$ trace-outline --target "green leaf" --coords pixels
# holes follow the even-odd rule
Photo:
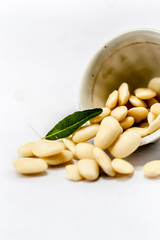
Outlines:
[[[80,127],[89,120],[97,116],[102,113],[102,109],[100,108],[94,108],[96,109],[91,109],[82,111],[78,111],[70,115],[69,115],[62,120],[50,131],[49,131],[45,137],[45,139],[51,140],[55,140],[67,137],[71,135],[73,133]]]

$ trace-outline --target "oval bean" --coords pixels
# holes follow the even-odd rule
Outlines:
[[[101,148],[101,149],[105,149],[111,145],[116,139],[119,135],[121,131],[121,129],[120,125],[118,121],[112,117],[111,118],[110,116],[103,119],[100,125],[100,127],[95,138],[94,143],[95,146]]]
[[[112,167],[117,173],[124,174],[133,174],[134,170],[134,169],[133,165],[129,163],[129,162],[122,159],[116,158],[114,160],[113,158],[112,164],[111,162]]]
[[[136,150],[140,145],[141,141],[141,136],[134,132],[124,132],[124,133],[120,135],[116,141],[109,147],[109,150],[112,155],[117,158],[123,158],[128,156]]]
[[[130,128],[134,123],[134,118],[132,117],[127,117],[119,123],[121,124],[120,125],[123,129],[124,130]]]
[[[127,83],[122,83],[119,88],[118,91],[119,96],[118,99],[118,104],[120,105],[124,105],[128,102],[130,95],[129,88]]]
[[[158,117],[156,116],[160,115],[160,103],[156,103],[152,105],[150,109],[151,113],[155,116]]]
[[[18,149],[18,154],[23,157],[30,157],[34,156],[33,152],[32,151],[33,145],[36,143],[34,142],[29,142],[25,144],[19,148]]]
[[[19,159],[15,160],[13,164],[17,172],[21,173],[22,174],[34,174],[44,172],[47,168],[48,167],[45,161],[41,159],[37,158],[17,158]]]
[[[151,161],[145,164],[143,168],[144,176],[150,178],[152,178],[160,176],[160,160],[154,160],[152,161]]]
[[[81,175],[86,179],[91,181],[96,180],[99,176],[99,167],[95,160],[91,159],[82,159],[84,160],[79,160],[77,165]]]
[[[147,104],[142,100],[133,95],[131,96],[130,96],[129,100],[132,105],[136,107],[145,107],[146,109],[147,105]]]
[[[107,105],[105,106],[109,108],[112,109],[117,105],[118,97],[118,91],[116,90],[114,90],[109,96],[107,100],[105,105]]]
[[[75,143],[79,143],[82,142],[87,141],[96,136],[97,133],[99,128],[99,124],[93,124],[91,125],[82,127],[75,132],[72,137],[72,139]]]
[[[45,161],[48,165],[58,165],[63,164],[72,160],[73,158],[73,153],[68,150],[63,150],[62,152],[56,155],[55,155],[48,157],[43,157],[43,161],[44,159]]]
[[[83,143],[78,143],[76,146],[76,154],[79,159],[89,158],[90,159],[94,159],[93,153],[94,145],[90,143],[85,142]]]
[[[78,167],[76,166],[78,165],[68,165],[65,167],[66,173],[66,178],[69,180],[74,181],[78,181],[83,180],[83,178],[79,171]]]
[[[121,121],[126,117],[128,110],[126,106],[119,106],[117,107],[113,110],[112,110],[110,115],[116,119],[117,121]]]
[[[128,116],[130,116],[134,118],[136,124],[137,123],[138,123],[145,119],[146,119],[146,118],[148,114],[148,112],[146,108],[142,107],[134,107],[128,110]]]
[[[99,148],[95,147],[93,151],[95,160],[105,173],[110,176],[115,176],[115,172],[112,168],[111,164],[111,160],[107,154],[102,150]]]
[[[97,123],[101,121],[107,116],[110,114],[110,109],[108,107],[105,107],[101,109],[103,110],[101,114],[94,118],[89,121],[92,123]]]
[[[146,100],[144,99],[150,99],[156,96],[156,92],[155,92],[152,90],[148,88],[137,88],[134,92],[136,96],[137,97],[141,99],[142,99]]]

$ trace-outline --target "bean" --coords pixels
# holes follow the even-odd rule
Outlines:
[[[147,118],[149,125],[151,125],[151,124],[156,118],[155,114],[154,116],[151,112],[149,112]]]
[[[147,104],[142,100],[133,95],[131,96],[130,96],[129,100],[132,105],[136,107],[145,107],[146,109],[147,105]]]
[[[85,142],[83,143],[78,143],[76,146],[76,154],[79,159],[89,158],[90,159],[94,159],[93,153],[94,145],[90,143]]]
[[[148,114],[148,112],[146,108],[142,107],[134,107],[128,110],[128,116],[130,116],[134,118],[136,124],[137,123],[138,123],[145,119],[146,119],[146,118]]]
[[[151,79],[148,85],[148,89],[149,88],[158,94],[159,97],[160,93],[160,78],[158,77],[154,77],[156,78]]]
[[[91,123],[97,123],[101,121],[107,116],[110,114],[110,109],[107,107],[102,108],[103,111],[102,112],[100,115],[90,120]]]
[[[120,122],[120,125],[123,129],[124,130],[131,127],[134,123],[134,118],[132,117],[126,117],[125,119]]]
[[[48,167],[45,161],[41,159],[37,158],[18,158],[18,159],[13,162],[15,163],[13,163],[16,170],[18,172],[22,174],[34,174],[44,172],[47,168]]]
[[[122,159],[116,158],[114,160],[113,158],[112,164],[111,162],[112,167],[117,173],[124,174],[132,174],[134,172],[134,168],[133,165],[128,162]]]
[[[70,139],[72,138],[65,138],[61,140],[64,142],[64,143],[67,149],[72,152],[74,157],[77,158],[76,151],[75,152],[76,144]]]
[[[128,102],[130,95],[129,88],[127,83],[122,83],[119,88],[118,91],[119,96],[118,101],[119,105],[124,105]]]
[[[131,131],[136,133],[140,135],[142,137],[149,135],[148,134],[148,129],[146,128],[137,127],[133,127],[128,129],[124,132],[131,132]]]
[[[146,100],[144,99],[150,99],[156,96],[156,92],[155,92],[152,90],[148,88],[137,88],[134,92],[136,96],[137,97],[141,99],[142,99]]]
[[[99,176],[99,167],[95,160],[91,159],[82,159],[84,160],[79,160],[77,165],[81,175],[86,179],[92,181],[92,180],[96,180]]]
[[[160,113],[160,103],[156,103],[152,105],[150,110],[153,115],[157,117]]]
[[[96,136],[97,133],[99,128],[99,124],[93,124],[91,125],[82,127],[73,134],[72,139],[75,143],[79,143],[82,142],[87,141]]]
[[[160,128],[160,115],[149,125],[148,129],[148,133],[150,134],[156,131]]]
[[[33,145],[36,143],[34,142],[29,142],[25,144],[19,148],[18,149],[18,154],[23,157],[30,157],[34,156],[33,152],[32,151]]]
[[[96,161],[98,164],[107,175],[111,176],[115,176],[115,172],[112,168],[111,164],[111,160],[107,154],[102,150],[99,148],[95,147],[93,151],[94,153],[94,157]]]
[[[143,168],[144,176],[150,178],[152,178],[160,176],[160,160],[154,160],[152,161],[151,161],[145,164]]]
[[[62,152],[56,155],[48,157],[43,157],[43,161],[44,159],[45,161],[48,165],[58,165],[63,164],[72,160],[73,158],[73,153],[68,150],[63,150]]]
[[[68,180],[75,181],[79,181],[83,179],[83,178],[78,169],[77,165],[68,165],[65,167],[66,173],[66,177]]]
[[[126,106],[119,106],[117,107],[113,110],[112,110],[110,115],[116,119],[117,121],[121,121],[126,117],[128,110]]]
[[[105,105],[107,105],[105,106],[109,108],[112,109],[117,105],[118,97],[118,91],[116,90],[114,90],[109,96],[107,100]]]
[[[156,103],[158,103],[158,101],[154,98],[150,98],[152,99],[147,100],[147,104],[150,109],[152,105]]]
[[[97,147],[102,148],[100,149],[105,149],[111,145],[116,139],[120,133],[121,131],[120,125],[118,121],[112,117],[111,116],[107,116],[109,117],[104,118],[101,123],[98,131],[94,141],[94,145]]]
[[[61,152],[65,149],[65,146],[63,142],[59,141],[43,140],[42,140],[35,142],[35,144],[33,146],[32,151],[35,156],[42,157],[46,157],[51,156],[57,154]]]
[[[108,148],[110,152],[114,157],[119,158],[123,158],[128,156],[136,150],[140,145],[141,141],[141,136],[134,132],[124,132],[124,133],[120,135],[116,141]]]

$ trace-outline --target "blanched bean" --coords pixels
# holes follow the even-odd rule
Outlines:
[[[30,157],[34,156],[33,152],[32,151],[33,145],[36,143],[34,142],[29,142],[25,144],[19,148],[18,149],[18,154],[23,157]]]
[[[72,139],[75,143],[79,143],[82,142],[87,141],[96,136],[97,133],[99,128],[99,124],[93,124],[91,125],[82,127],[75,132],[72,137]]]
[[[57,154],[61,152],[65,149],[65,146],[63,142],[59,141],[43,140],[42,140],[35,142],[35,144],[33,146],[32,151],[35,156],[42,157],[46,157],[51,156]]]
[[[160,176],[160,160],[154,160],[152,161],[151,161],[145,164],[143,168],[144,176],[150,178],[152,178]]]
[[[112,164],[111,162],[112,167],[117,173],[124,174],[132,174],[134,172],[134,168],[132,164],[131,164],[127,161],[122,159],[116,158],[114,160],[113,158]]]
[[[156,131],[160,128],[160,114],[150,125],[148,128],[148,133],[150,134]]]
[[[107,100],[105,105],[107,105],[105,106],[109,108],[112,109],[117,105],[118,97],[118,91],[116,90],[114,90],[109,96]]]
[[[110,115],[116,119],[117,121],[121,121],[126,117],[128,110],[126,106],[119,106],[117,107],[113,110],[112,110]]]
[[[105,173],[110,176],[115,176],[115,172],[112,168],[111,164],[111,160],[107,154],[102,150],[99,148],[95,147],[93,151],[95,160]]]
[[[146,109],[147,105],[147,104],[142,100],[133,95],[131,96],[130,96],[129,100],[132,105],[136,107],[145,107]]]
[[[112,117],[111,116],[107,116],[109,117],[104,118],[101,123],[98,131],[94,141],[95,146],[101,148],[101,149],[105,149],[113,143],[116,139],[120,133],[121,131],[120,125],[118,121]]]
[[[83,178],[78,169],[77,165],[68,165],[65,167],[66,173],[66,177],[68,180],[75,181],[79,181],[83,179]]]
[[[96,180],[99,176],[99,167],[95,160],[91,159],[82,159],[84,160],[79,160],[77,165],[81,175],[86,179],[91,181]]]
[[[126,117],[125,119],[120,122],[120,124],[123,129],[124,130],[131,127],[134,123],[134,118],[132,117]]]
[[[101,121],[107,116],[110,114],[110,109],[108,107],[105,107],[101,109],[103,110],[101,114],[94,118],[89,121],[92,123],[97,123]]]
[[[153,115],[157,117],[159,114],[160,116],[160,103],[156,103],[152,105],[150,110]]]
[[[128,156],[136,150],[140,145],[141,141],[141,136],[134,132],[124,132],[124,133],[120,135],[116,141],[108,148],[110,152],[114,157],[119,158],[123,158]]]
[[[90,159],[94,159],[93,153],[94,145],[90,143],[85,142],[83,143],[78,143],[76,146],[76,154],[79,159],[89,158]]]
[[[127,83],[122,83],[119,88],[118,91],[119,96],[118,99],[118,104],[120,105],[124,105],[128,102],[130,95],[129,88]]]
[[[62,152],[56,155],[49,157],[43,157],[43,161],[44,159],[45,161],[48,165],[58,165],[63,164],[72,160],[73,158],[73,153],[68,150],[63,150]]]
[[[146,128],[137,127],[133,127],[128,129],[124,132],[131,132],[132,131],[138,134],[142,137],[149,135],[148,134],[148,129]]]
[[[134,107],[128,110],[128,116],[130,116],[134,118],[136,124],[137,123],[138,123],[143,120],[146,119],[146,118],[148,114],[148,112],[146,108],[142,107]]]
[[[152,123],[156,118],[155,114],[154,116],[151,112],[149,112],[147,118],[149,125],[153,124]]]
[[[137,88],[134,92],[136,96],[137,97],[144,100],[146,99],[150,99],[156,96],[156,92],[155,92],[152,90],[148,88]]]
[[[149,88],[158,94],[159,97],[160,93],[160,78],[158,77],[154,77],[156,78],[151,79],[148,85],[148,89]]]
[[[47,168],[48,167],[45,161],[41,159],[37,158],[18,158],[18,159],[13,162],[15,163],[13,163],[16,170],[18,172],[22,174],[34,174],[44,172]]]
[[[64,143],[67,149],[72,152],[74,157],[77,158],[77,156],[75,150],[76,144],[70,139],[72,138],[65,138],[61,140],[64,142]]]

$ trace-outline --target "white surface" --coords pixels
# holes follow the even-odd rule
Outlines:
[[[159,190],[159,180],[150,180],[143,178],[142,167],[147,160],[160,159],[160,153],[159,142],[141,148],[128,159],[137,167],[134,176],[130,178],[101,178],[96,182],[84,182],[74,183],[66,180],[63,167],[49,169],[48,174],[37,177],[26,177],[16,174],[12,166],[12,162],[17,156],[16,149],[22,144],[29,140],[39,139],[27,124],[31,124],[43,137],[53,125],[67,114],[78,109],[78,90],[82,74],[88,62],[95,52],[107,41],[115,35],[125,30],[139,27],[158,28],[160,20],[159,13],[160,4],[158,0],[146,1],[109,0],[103,1],[70,1],[49,0],[33,1],[22,1],[0,0],[0,107],[1,111],[0,126],[1,155],[0,168],[1,199],[0,212],[0,235],[2,240],[40,240],[75,239],[79,240],[98,239],[131,239],[160,239],[159,223],[160,219],[159,210],[160,195]]]

